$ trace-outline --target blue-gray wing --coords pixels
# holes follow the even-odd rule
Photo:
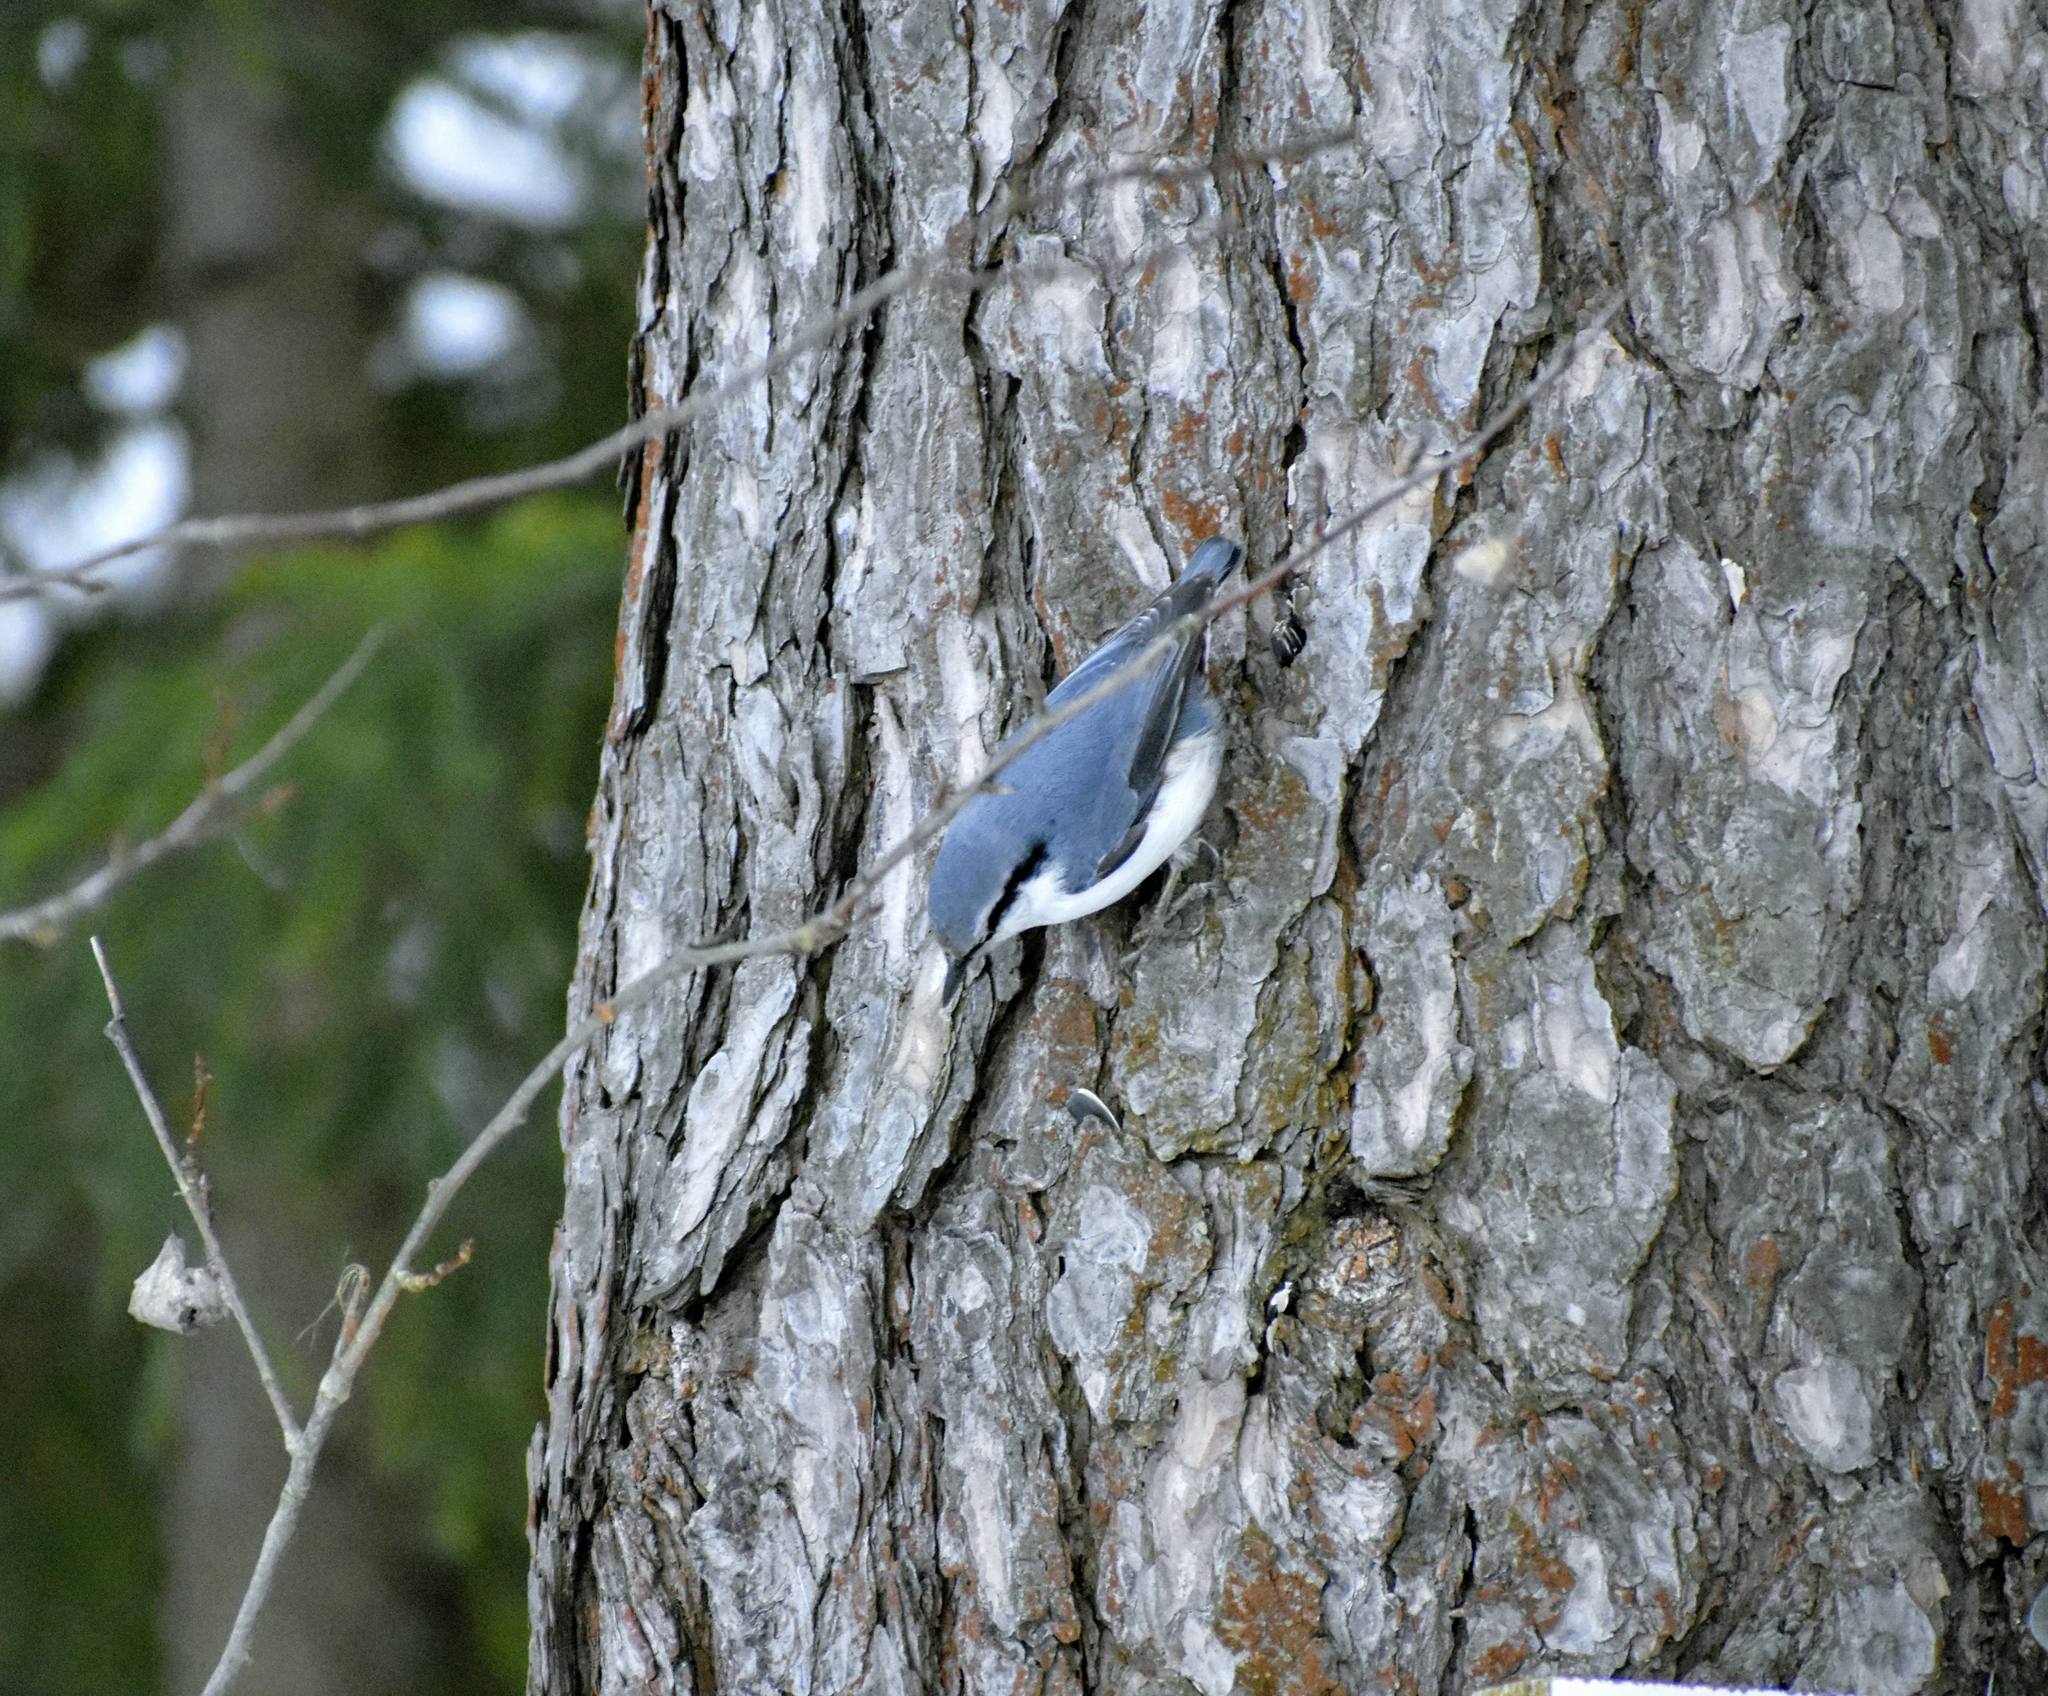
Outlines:
[[[1137,848],[1162,779],[1167,753],[1179,734],[1190,683],[1198,671],[1205,644],[1204,628],[1186,630],[1157,657],[1083,717],[1098,728],[1097,747],[1116,751],[1101,767],[1098,826],[1120,825],[1092,869],[1094,879],[1108,876]],[[1070,674],[1047,696],[1047,709],[1056,709],[1092,690],[1145,652],[1176,622],[1205,608],[1243,555],[1239,545],[1217,537],[1198,548],[1175,583]]]

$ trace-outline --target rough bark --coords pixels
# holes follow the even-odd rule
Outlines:
[[[1289,167],[1068,194],[973,257],[1073,260],[1073,280],[979,300],[910,300],[639,466],[617,688],[596,809],[577,1010],[689,938],[790,924],[831,896],[1210,530],[1241,534],[1260,563],[1504,401],[1596,299],[1626,291],[1613,338],[1467,478],[1445,481],[1317,564],[1301,661],[1280,670],[1254,617],[1218,626],[1211,667],[1237,728],[1213,825],[1221,865],[1183,924],[1139,944],[1124,913],[1023,942],[945,1016],[915,868],[828,958],[748,962],[621,1020],[570,1074],[546,1426],[534,1443],[534,1690],[1459,1691],[1535,1668],[1909,1692],[2031,1688],[2044,1668],[2021,1623],[2048,1562],[2048,1280],[2041,1256],[2043,961],[2048,939],[2048,420],[2041,411],[2046,22],[2016,3],[1304,4],[655,7],[647,69],[652,219],[637,356],[644,405],[736,368],[900,258],[957,233],[1002,183],[1291,143],[1357,122],[1359,146]],[[1509,566],[1490,587],[1451,568],[1463,544],[1506,534]],[[1076,1084],[1119,1109],[1121,1134],[1058,1110]]]

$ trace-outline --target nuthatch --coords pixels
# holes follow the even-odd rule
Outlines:
[[[949,960],[944,996],[950,1001],[968,965],[985,949],[1026,929],[1055,924],[1102,910],[1132,891],[1185,841],[1200,823],[1218,782],[1223,746],[1220,717],[1201,674],[1206,628],[1193,628],[1105,697],[1032,744],[953,819],[944,836],[929,889],[930,918]],[[1201,543],[1172,587],[1109,639],[1048,695],[1044,708],[1051,712],[1090,691],[1141,654],[1175,623],[1206,608],[1244,555],[1238,543],[1218,538]]]

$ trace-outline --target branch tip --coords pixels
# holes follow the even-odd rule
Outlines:
[[[471,1262],[475,1246],[474,1238],[464,1239],[455,1255],[440,1263],[429,1273],[399,1272],[398,1277],[400,1285],[409,1293],[420,1293],[437,1285],[453,1273]]]

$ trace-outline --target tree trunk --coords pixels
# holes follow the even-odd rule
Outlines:
[[[201,513],[286,510],[375,498],[390,487],[380,453],[383,433],[370,373],[373,327],[361,251],[371,224],[360,206],[326,193],[316,178],[317,123],[265,56],[262,24],[200,9],[177,32],[177,76],[165,106],[165,296],[189,344],[189,374],[180,411],[190,429],[192,508]],[[220,588],[236,563],[219,549],[187,549],[177,557],[177,593],[196,599]]]
[[[324,506],[385,491],[367,371],[371,330],[356,289],[357,253],[337,236],[350,211],[321,202],[314,179],[314,135],[302,113],[213,9],[198,8],[179,28],[177,77],[166,106],[166,302],[189,340],[191,374],[181,410],[190,427],[192,507],[202,514]],[[285,1564],[258,1636],[259,1652],[237,1685],[243,1696],[333,1696],[415,1685],[429,1668],[451,1690],[475,1685],[446,1671],[475,1661],[429,1526],[377,1473],[367,1444],[341,1442],[326,1458],[296,1551]],[[175,1353],[176,1445],[162,1476],[164,1689],[197,1691],[215,1666],[288,1467],[273,1413],[231,1325],[188,1337]],[[274,1330],[288,1338],[331,1301],[335,1266],[309,1260],[310,1206],[331,1230],[334,1197],[308,1198],[301,1181],[252,1170],[270,1194],[241,1193],[229,1228],[233,1262],[245,1287],[262,1292]],[[216,549],[181,552],[171,596],[197,600],[221,587],[234,562]],[[309,1403],[310,1374],[294,1390]]]
[[[828,956],[749,961],[623,1018],[570,1071],[546,1425],[532,1452],[534,1690],[1459,1691],[1536,1669],[1904,1692],[2039,1688],[2044,1664],[2022,1624],[2048,1564],[2048,1293],[2040,1241],[2048,729],[2048,421],[2040,412],[2046,27],[2005,4],[1364,4],[655,9],[648,67],[652,218],[638,353],[642,404],[671,400],[752,360],[889,266],[962,230],[995,193],[1138,160],[1174,165],[1360,127],[1359,142],[1305,162],[1058,195],[972,258],[1073,263],[1057,282],[908,301],[643,459],[575,1009],[697,937],[781,928],[831,898],[1211,530],[1243,536],[1258,567],[1502,405],[1606,295],[1626,297],[1612,334],[1469,477],[1447,478],[1320,558],[1303,597],[1309,647],[1285,670],[1267,652],[1268,607],[1216,627],[1210,670],[1235,722],[1202,898],[1150,941],[1124,911],[1010,945],[947,1018],[916,865]],[[1074,1085],[1103,1095],[1122,1131],[1059,1110]],[[1498,580],[1453,562],[1488,538],[1507,543]]]

